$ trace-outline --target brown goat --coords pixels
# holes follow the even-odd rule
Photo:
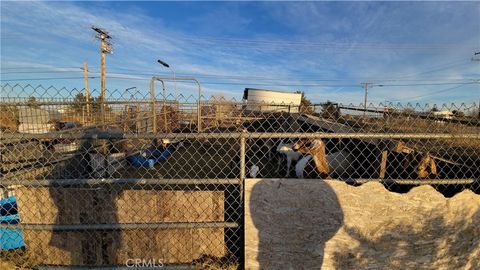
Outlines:
[[[419,178],[424,179],[430,177],[435,177],[437,174],[437,169],[436,164],[434,158],[432,158],[427,152],[422,158],[419,162],[417,168],[416,167],[416,172]]]
[[[326,148],[325,143],[321,140],[300,140],[291,148],[293,150],[306,155],[298,162],[295,168],[297,177],[300,178],[319,178],[323,179],[332,177],[334,178],[349,177],[353,160],[353,153],[347,150],[342,150],[327,154],[326,153]]]
[[[303,139],[296,142],[291,149],[305,155],[301,160],[297,162],[296,171],[297,177],[302,178],[306,175],[310,178],[327,178],[330,172],[329,167],[326,156],[325,143],[321,140],[311,140]]]

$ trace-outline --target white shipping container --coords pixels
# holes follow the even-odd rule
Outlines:
[[[294,92],[289,92],[259,89],[245,88],[244,99],[246,100],[247,106],[246,105],[247,110],[267,111],[290,112],[298,112],[301,103],[302,93]]]

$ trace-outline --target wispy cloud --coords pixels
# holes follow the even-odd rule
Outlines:
[[[408,80],[431,79],[471,79],[480,77],[478,65],[468,61],[475,47],[479,48],[480,21],[472,19],[480,13],[480,3],[375,3],[240,3],[217,4],[215,9],[204,8],[201,12],[178,18],[178,22],[166,21],[141,5],[127,10],[121,4],[95,3],[22,2],[18,3],[5,2],[1,8],[2,68],[25,65],[47,65],[51,67],[80,66],[83,61],[88,61],[92,69],[98,69],[98,44],[89,28],[92,24],[104,27],[112,33],[115,50],[107,59],[107,69],[110,75],[124,76],[121,80],[110,78],[107,83],[111,88],[125,88],[136,85],[146,91],[148,87],[148,76],[128,75],[122,73],[170,73],[155,62],[160,58],[170,63],[177,73],[199,73],[290,78],[290,84],[305,84],[300,78],[339,79],[344,80],[343,84],[357,84],[358,88],[321,87],[295,87],[317,101],[328,99],[338,101],[359,103],[363,100],[362,81],[398,78],[407,75]],[[441,88],[421,86],[409,88],[373,88],[371,100],[400,99],[434,91]],[[219,93],[240,97],[242,89],[255,81],[244,81],[244,85],[205,85],[205,93]],[[447,94],[426,96],[424,100],[470,99],[478,94],[478,85],[461,88],[454,96]],[[448,66],[444,70],[422,73],[438,66]],[[463,59],[463,65],[449,67],[448,64]],[[83,85],[80,79],[67,82],[72,85]],[[6,74],[2,78],[17,78]],[[201,79],[205,82],[219,79]],[[293,87],[275,87],[283,90]],[[37,76],[33,74],[24,78]]]

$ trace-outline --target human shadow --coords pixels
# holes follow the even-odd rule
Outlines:
[[[254,264],[258,263],[259,269],[321,269],[324,257],[326,242],[334,236],[342,225],[344,218],[342,209],[335,192],[326,181],[315,179],[303,179],[261,180],[257,182],[251,182],[247,178],[246,191],[246,197],[250,214],[252,222],[258,232],[258,236],[248,235],[256,230],[246,230],[246,269],[255,268]],[[254,258],[248,256],[256,256],[256,262],[250,263]],[[258,246],[255,247],[255,240],[258,240]]]
[[[107,141],[103,148],[101,141],[91,139],[92,135],[98,132],[98,130],[86,130],[83,135],[80,145],[70,158],[54,165],[52,170],[44,176],[49,182],[48,192],[54,205],[55,215],[49,242],[49,247],[43,250],[39,250],[37,255],[45,257],[47,264],[76,265],[113,265],[117,263],[117,251],[121,245],[121,232],[113,226],[119,223],[115,200],[123,189],[117,185],[104,185],[96,183],[81,183],[87,181],[111,176],[95,172],[93,165],[93,155],[105,157],[117,151],[112,146],[112,141]]]

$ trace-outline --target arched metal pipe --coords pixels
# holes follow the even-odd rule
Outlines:
[[[152,103],[152,116],[153,126],[152,124],[153,129],[153,133],[156,133],[157,131],[156,108],[155,110],[156,100],[154,88],[154,84],[155,80],[160,81],[162,84],[162,93],[164,102],[163,105],[165,109],[166,100],[165,91],[165,83],[162,79],[155,76],[153,76],[150,82],[150,95]],[[167,130],[166,113],[165,115],[164,124],[165,128],[165,132]]]
[[[198,87],[198,91],[197,112],[197,131],[200,133],[202,129],[201,118],[201,86],[200,82],[196,79],[192,77],[177,77],[173,78],[171,77],[157,76],[153,76],[150,83],[150,93],[152,100],[152,111],[154,114],[154,133],[157,131],[156,126],[155,104],[154,85],[154,81],[161,81],[163,86],[163,90],[165,91],[164,79],[165,80],[169,80],[192,81],[196,83]],[[164,94],[164,101],[165,99],[165,92]]]

